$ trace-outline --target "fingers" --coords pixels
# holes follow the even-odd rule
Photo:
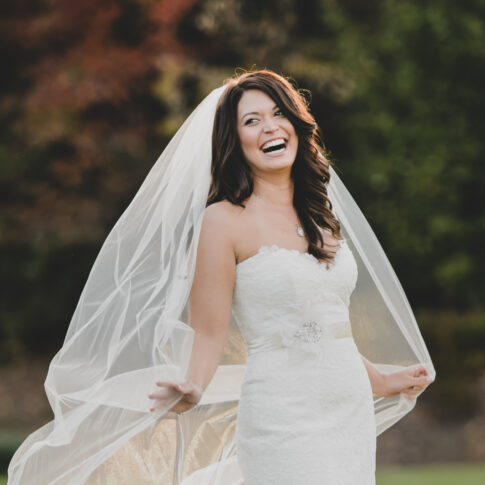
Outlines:
[[[169,387],[174,389],[184,394],[188,393],[193,392],[195,388],[194,384],[188,382],[180,383],[168,381],[159,381],[155,383],[159,387]]]
[[[412,379],[410,388],[419,391],[423,390],[434,380],[429,376],[423,376]]]
[[[193,386],[189,383],[185,382],[185,383],[176,384],[175,387],[178,391],[184,394],[190,393],[193,390]]]
[[[416,398],[416,396],[422,392],[434,379],[427,375],[412,379],[412,385],[411,385],[401,392],[406,398],[411,400]]]
[[[406,390],[402,392],[408,399],[413,399],[429,385],[434,379],[426,375],[413,379],[413,384],[406,389]]]
[[[428,374],[428,373],[425,367],[421,364],[417,364],[411,367],[412,371],[412,375],[415,377],[424,376]]]
[[[190,393],[191,389],[190,384],[186,383],[179,383],[171,381],[158,381],[154,384],[160,389],[152,392],[147,395],[148,399],[156,401],[152,405],[150,409],[151,412],[168,406],[171,401],[179,395],[181,394],[186,396]],[[187,398],[186,400],[190,402]]]
[[[200,401],[202,394],[202,389],[196,384],[189,382],[180,383],[169,381],[156,381],[156,386],[162,388],[149,394],[148,393],[148,398],[156,401],[149,411],[153,411],[159,408],[164,407],[168,402],[175,398],[177,394],[182,394],[182,409],[188,405],[192,405],[196,404]]]
[[[434,379],[430,376],[423,376],[416,379],[415,385],[422,386],[426,386],[430,384]]]
[[[179,385],[180,384],[175,382],[169,381],[157,381],[156,384],[159,387],[171,387],[173,388]]]
[[[407,367],[409,374],[410,375],[414,377],[427,376],[429,376],[429,373],[424,364],[414,364]]]
[[[152,404],[150,408],[150,412],[156,411],[158,409],[166,408],[180,392],[177,388],[177,384],[169,381],[160,381],[155,383],[159,389],[151,392],[147,395],[148,399],[153,400]]]
[[[407,399],[411,400],[415,399],[420,392],[421,390],[422,392],[423,388],[418,388],[417,386],[413,386],[409,388],[408,388],[404,391],[402,393]]]
[[[186,392],[184,389],[182,384],[174,382],[168,381],[159,381],[155,383],[157,387],[167,388],[183,394]]]
[[[170,387],[179,392],[185,395],[189,394],[194,396],[194,398],[202,394],[202,390],[199,386],[195,384],[190,382],[178,383],[164,381],[160,381],[155,384],[158,386],[163,386]]]
[[[173,390],[168,390],[168,387],[159,391],[151,392],[153,393],[148,394],[148,398],[153,401],[151,403],[150,411],[154,411],[159,409],[163,409],[165,410],[174,405],[177,401],[177,397],[180,397],[180,393]]]
[[[407,379],[409,383],[409,386],[415,385],[418,386],[423,386],[425,387],[435,380],[430,376],[427,370],[424,365],[420,364],[416,364],[408,367],[407,370]]]

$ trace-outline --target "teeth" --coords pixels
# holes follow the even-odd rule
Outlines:
[[[279,138],[268,142],[263,145],[262,150],[265,150],[274,146],[279,146],[277,145],[285,144],[285,140],[283,138]]]
[[[265,149],[274,146],[282,144],[280,143],[285,143],[284,139],[282,138],[277,138],[279,139],[272,140],[268,142],[263,145],[262,149]]]

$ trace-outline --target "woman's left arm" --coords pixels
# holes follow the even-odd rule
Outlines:
[[[383,397],[390,397],[402,393],[409,399],[413,399],[429,385],[434,379],[428,373],[425,367],[421,364],[411,365],[399,371],[389,374],[383,374],[367,359],[361,355],[368,374],[374,396]]]
[[[372,390],[374,396],[380,396],[387,397],[386,382],[386,375],[382,373],[367,359],[361,355],[363,361],[367,371],[371,385]]]

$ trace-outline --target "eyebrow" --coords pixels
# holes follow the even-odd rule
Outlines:
[[[258,112],[248,112],[241,116],[240,120],[241,120],[246,116],[251,114],[256,115],[260,113]],[[272,109],[273,110],[279,107],[277,106],[279,105],[274,105]]]

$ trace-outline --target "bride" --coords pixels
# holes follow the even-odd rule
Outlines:
[[[341,234],[338,221],[332,213],[326,185],[330,177],[328,162],[318,149],[316,125],[299,94],[285,79],[267,71],[243,74],[230,83],[218,106],[213,135],[212,186],[201,229],[194,280],[190,295],[190,326],[196,330],[188,378],[184,383],[156,382],[159,387],[170,386],[184,396],[172,411],[183,412],[195,406],[214,375],[222,356],[232,307],[248,348],[245,377],[239,405],[236,436],[237,454],[246,485],[275,483],[292,485],[318,483],[361,484],[374,483],[375,461],[375,426],[373,396],[392,396],[402,393],[411,400],[431,382],[425,367],[419,364],[388,375],[379,372],[365,357],[360,356],[351,334],[348,312],[349,299],[356,282],[356,263]],[[293,352],[306,351],[300,341],[318,343],[321,362],[309,353],[302,355],[295,365]],[[285,325],[293,327],[300,339],[284,345],[279,339]],[[156,402],[165,394],[162,390],[148,396]],[[306,308],[301,303],[311,295],[313,300]]]
[[[267,69],[240,74],[209,94],[185,122],[156,162],[134,199],[107,238],[92,269],[61,348],[50,364],[45,389],[56,418],[29,436],[15,454],[9,467],[9,484],[118,484],[245,485],[374,484],[376,437],[412,409],[418,395],[435,379],[435,372],[411,310],[400,285],[370,227],[324,155],[316,124],[303,98],[288,80]]]

